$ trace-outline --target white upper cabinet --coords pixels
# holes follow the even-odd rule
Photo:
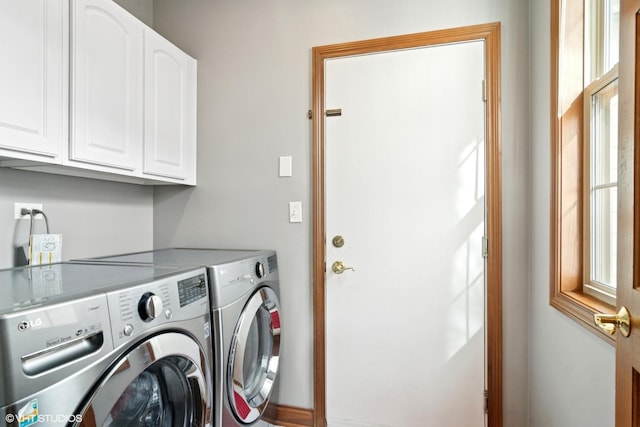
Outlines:
[[[33,160],[50,163],[60,163],[62,148],[67,138],[68,108],[66,95],[68,88],[68,2],[61,0],[31,0],[27,1],[0,1],[0,57],[2,61],[0,68],[0,157]]]
[[[145,89],[144,152],[144,173],[183,180],[188,184],[195,184],[196,138],[196,61],[155,32],[147,29],[144,34],[144,73]]]
[[[196,184],[196,132],[197,62],[111,0],[0,0],[0,166],[142,184]]]
[[[108,0],[73,0],[71,26],[73,35],[71,57],[71,120],[69,157],[71,161],[77,161],[134,171],[141,169],[143,94],[143,24],[116,4]]]

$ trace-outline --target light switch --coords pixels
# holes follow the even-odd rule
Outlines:
[[[297,202],[289,202],[289,222],[292,223],[301,223],[302,221],[302,205],[300,201],[295,201]]]
[[[292,175],[292,157],[290,156],[283,156],[279,157],[279,176],[282,177],[291,177]]]

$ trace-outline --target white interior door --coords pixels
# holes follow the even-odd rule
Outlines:
[[[484,74],[484,41],[462,43],[326,60],[325,103],[328,109],[342,109],[342,116],[325,118],[326,170],[326,395],[328,427],[367,426],[417,427],[484,426],[485,342],[485,264],[482,252],[485,229],[485,109],[482,93]],[[336,274],[331,269],[335,260],[355,269]],[[332,239],[341,235],[344,245],[336,248]]]

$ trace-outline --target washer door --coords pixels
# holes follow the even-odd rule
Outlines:
[[[112,368],[90,397],[86,405],[81,412],[82,420],[76,425],[85,426],[163,426],[170,427],[183,426],[196,427],[210,424],[206,417],[210,415],[209,400],[209,382],[201,363],[206,360],[206,356],[196,341],[183,334],[171,332],[155,336],[143,342],[128,353]]]
[[[245,306],[239,318],[231,343],[227,369],[227,390],[230,405],[239,421],[248,424],[253,422],[261,416],[267,405],[278,369],[280,346],[280,313],[279,302],[276,294],[270,287],[262,287],[255,292]]]

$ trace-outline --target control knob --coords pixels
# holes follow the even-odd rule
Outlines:
[[[263,278],[265,275],[265,268],[263,263],[261,262],[257,262],[255,265],[255,272],[257,277],[259,278]]]
[[[154,319],[159,316],[162,312],[163,308],[163,304],[162,299],[158,296],[150,292],[146,292],[148,293],[143,294],[138,304],[138,312],[140,316],[143,321],[148,322]]]

